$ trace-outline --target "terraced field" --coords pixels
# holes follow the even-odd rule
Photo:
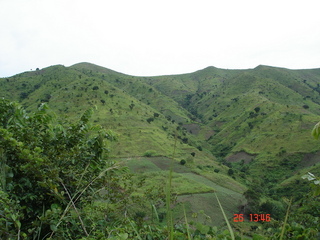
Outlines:
[[[148,181],[148,185],[151,184],[159,185],[159,175],[163,176],[162,181],[166,181],[166,176],[165,171],[169,170],[172,163],[173,170],[173,186],[179,189],[177,194],[174,215],[177,220],[183,219],[183,211],[182,206],[184,205],[187,215],[189,221],[198,221],[209,224],[213,226],[224,225],[224,220],[216,198],[214,193],[215,191],[221,203],[228,218],[232,220],[233,214],[238,213],[241,206],[245,204],[246,200],[241,193],[219,185],[205,177],[193,172],[188,167],[183,166],[176,162],[171,163],[171,159],[163,157],[139,157],[135,158],[124,159],[124,160],[131,171],[136,173],[143,174],[151,178]],[[166,182],[161,182],[161,184],[166,184]],[[180,186],[174,186],[178,184]]]

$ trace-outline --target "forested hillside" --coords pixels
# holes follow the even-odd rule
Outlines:
[[[280,239],[317,239],[318,235],[320,206],[317,178],[320,174],[320,142],[311,137],[311,131],[316,123],[320,121],[320,69],[294,70],[265,66],[244,70],[229,70],[210,67],[189,74],[148,77],[140,77],[127,75],[89,63],[81,63],[68,67],[60,65],[18,74],[14,76],[0,79],[1,114],[0,157],[1,186],[0,191],[0,236],[5,239],[45,239],[50,237],[57,239],[106,239],[216,239]],[[251,214],[263,214],[263,218],[255,222]],[[234,214],[243,214],[243,221],[237,221]],[[272,217],[269,222],[265,218],[267,214]],[[222,211],[226,214],[227,222]]]

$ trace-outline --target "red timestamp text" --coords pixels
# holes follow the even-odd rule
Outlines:
[[[271,215],[269,214],[249,214],[248,217],[249,217],[249,221],[252,222],[270,222],[271,220]],[[246,219],[244,219],[244,214],[234,214],[234,219],[233,217],[234,222],[242,222]]]

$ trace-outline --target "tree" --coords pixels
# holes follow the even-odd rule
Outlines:
[[[183,158],[180,162],[181,165],[185,165],[186,163],[186,162]]]
[[[110,204],[118,202],[120,195],[128,194],[122,192],[119,184],[122,174],[116,173],[118,167],[111,162],[106,161],[107,150],[105,141],[114,139],[113,133],[104,129],[100,126],[92,126],[89,121],[94,109],[87,110],[78,121],[66,127],[55,123],[54,116],[47,113],[47,104],[41,104],[37,111],[30,115],[19,105],[0,98],[0,171],[1,175],[0,182],[0,214],[5,213],[5,218],[0,215],[0,228],[10,225],[9,234],[20,234],[12,238],[24,237],[27,233],[29,237],[42,239],[53,235],[57,238],[64,239],[68,236],[76,239],[80,236],[88,235],[87,229],[90,225],[92,215],[86,215],[84,208],[97,197],[97,190],[107,185],[110,193],[98,198],[108,198]],[[117,213],[108,212],[109,220],[113,216],[117,219]],[[77,209],[83,209],[80,217]],[[9,236],[3,236],[0,231],[0,238],[6,238]]]
[[[147,120],[147,122],[150,124],[153,120],[154,122],[154,118],[153,117],[149,117]]]
[[[185,138],[182,138],[183,143],[188,143],[188,139],[189,140],[187,137],[183,137]]]
[[[27,98],[28,97],[28,93],[24,92],[21,92],[20,94],[20,98],[23,99]]]

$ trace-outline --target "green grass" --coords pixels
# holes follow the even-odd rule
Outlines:
[[[20,102],[29,111],[36,109],[41,102],[47,102],[52,111],[62,117],[58,121],[64,122],[65,116],[73,121],[89,108],[96,107],[92,124],[99,124],[115,132],[118,140],[110,144],[110,160],[118,161],[128,166],[134,177],[134,185],[144,178],[146,183],[132,193],[141,198],[147,189],[153,194],[167,193],[168,205],[173,206],[172,211],[167,210],[175,221],[185,225],[187,221],[197,221],[211,226],[222,225],[239,211],[239,206],[247,203],[243,195],[252,182],[260,185],[262,194],[259,201],[282,195],[304,196],[308,190],[300,176],[308,171],[318,173],[319,167],[317,156],[320,149],[320,142],[311,138],[311,129],[319,121],[320,87],[320,69],[308,70],[292,70],[262,66],[248,70],[228,70],[211,67],[189,74],[153,77],[136,77],[123,74],[90,63],[81,63],[67,68],[61,65],[50,67],[37,71],[23,73],[7,78],[0,79],[0,96]],[[225,166],[221,164],[226,157],[231,157],[239,152],[243,152],[253,155],[253,161],[245,165],[249,168],[242,173],[240,162]],[[157,215],[157,211],[167,211],[151,202],[134,210],[148,211]],[[234,170],[233,178],[227,175],[230,166]],[[187,161],[185,166],[178,164],[182,159]],[[171,186],[165,190],[167,181],[171,181]],[[221,203],[220,207],[213,190]],[[221,208],[225,212],[226,218],[222,215]],[[168,175],[171,165],[173,172]],[[219,168],[219,173],[213,172]],[[292,206],[298,205],[293,202]]]
[[[184,218],[182,206],[180,203],[184,203],[186,214],[188,220],[194,220],[193,216],[196,212],[198,221],[214,226],[223,224],[224,218],[212,190],[216,192],[221,202],[227,217],[231,219],[238,210],[238,206],[246,203],[246,199],[241,195],[245,188],[231,178],[225,176],[221,174],[214,173],[219,176],[210,180],[206,177],[193,173],[188,168],[177,163],[173,163],[173,170],[180,173],[174,172],[172,174],[172,190],[173,195],[178,194],[176,199],[177,203],[175,206],[173,214],[175,221],[179,221]],[[129,166],[130,170],[139,173],[139,178],[144,177],[147,184],[140,190],[159,187],[159,183],[164,183],[169,180],[167,171],[170,169],[170,159],[162,157],[150,158],[142,158],[125,159],[125,163]],[[162,171],[157,171],[158,169],[162,169]],[[220,182],[216,180],[220,178]],[[227,185],[224,187],[220,185]]]
[[[90,63],[82,63],[69,67],[59,65],[50,67],[37,71],[23,73],[7,78],[0,78],[0,96],[19,102],[30,111],[35,109],[42,102],[47,102],[52,111],[63,117],[59,121],[64,122],[65,116],[74,121],[87,109],[96,106],[98,110],[94,113],[92,125],[96,123],[114,131],[118,137],[118,141],[111,143],[109,156],[117,159],[121,158],[133,172],[146,177],[148,188],[167,181],[167,176],[162,172],[168,169],[173,158],[172,190],[180,194],[193,193],[192,200],[185,206],[188,220],[194,211],[200,211],[200,203],[207,211],[215,213],[209,216],[214,219],[217,215],[211,204],[213,193],[199,194],[215,189],[222,204],[227,203],[232,207],[222,206],[228,217],[236,211],[236,206],[242,199],[241,195],[248,187],[244,185],[258,180],[267,185],[267,190],[277,190],[294,185],[303,171],[314,170],[319,171],[314,158],[307,162],[303,162],[304,157],[320,151],[320,143],[311,138],[311,129],[319,121],[320,87],[320,69],[306,70],[292,70],[263,66],[247,70],[229,70],[210,67],[188,74],[152,77],[136,77],[123,74]],[[232,156],[239,152],[244,152],[255,155],[253,161],[249,164],[247,172],[241,173],[238,165],[231,166],[235,170],[234,179],[226,175],[230,167],[219,164],[224,158]],[[182,201],[186,201],[191,194],[178,196]],[[153,153],[154,158],[144,158],[148,151]],[[181,159],[187,160],[186,167],[179,164]],[[219,168],[219,173],[212,172]],[[175,144],[175,134],[178,138]],[[202,151],[196,148],[201,146]]]
[[[260,66],[252,70],[228,70],[211,67],[189,74],[153,77],[135,77],[119,73],[103,67],[88,63],[80,63],[67,68],[61,65],[49,67],[38,71],[22,73],[7,79],[0,79],[1,95],[12,100],[18,100],[30,110],[35,108],[43,100],[48,100],[51,108],[59,114],[64,114],[74,119],[89,107],[97,106],[99,110],[95,113],[94,120],[119,134],[119,142],[111,146],[112,150],[111,157],[121,157],[142,156],[145,151],[152,150],[163,156],[172,156],[174,139],[172,136],[178,127],[178,123],[187,124],[193,123],[198,125],[200,129],[199,135],[191,134],[187,131],[178,130],[178,135],[182,138],[188,138],[188,143],[183,143],[179,138],[176,150],[176,157],[184,158],[188,153],[197,151],[195,147],[202,146],[206,154],[201,153],[201,159],[206,162],[213,158],[210,152],[217,144],[233,145],[231,152],[243,150],[252,153],[262,154],[266,152],[278,153],[280,147],[285,148],[287,152],[309,152],[319,148],[317,144],[309,139],[309,129],[318,119],[320,99],[316,90],[319,78],[319,70],[299,70],[294,71],[285,69]],[[254,111],[254,107],[261,107],[257,117],[250,118],[249,114]],[[214,138],[208,141],[206,135],[215,128]],[[160,115],[148,124],[147,119],[154,116],[154,112]],[[193,120],[201,118],[201,124]],[[304,109],[302,105],[308,105],[309,109]],[[253,128],[249,129],[248,124],[252,124]],[[131,110],[130,104],[135,105]],[[187,102],[187,95],[191,96]],[[96,85],[99,89],[93,90]]]
[[[171,191],[173,195],[187,195],[192,194],[209,192],[213,192],[214,190],[213,188],[184,176],[183,174],[176,173],[172,173],[172,187]],[[145,188],[146,189],[151,189],[154,187],[158,187],[159,185],[163,185],[167,180],[168,179],[168,175],[166,171],[151,171],[149,172],[141,173],[140,176],[145,178],[145,184],[141,189]]]
[[[126,165],[127,165],[132,172],[137,173],[142,173],[152,171],[158,171],[162,170],[158,167],[147,158],[144,158],[142,157],[137,159],[135,158],[131,158],[124,160]]]

